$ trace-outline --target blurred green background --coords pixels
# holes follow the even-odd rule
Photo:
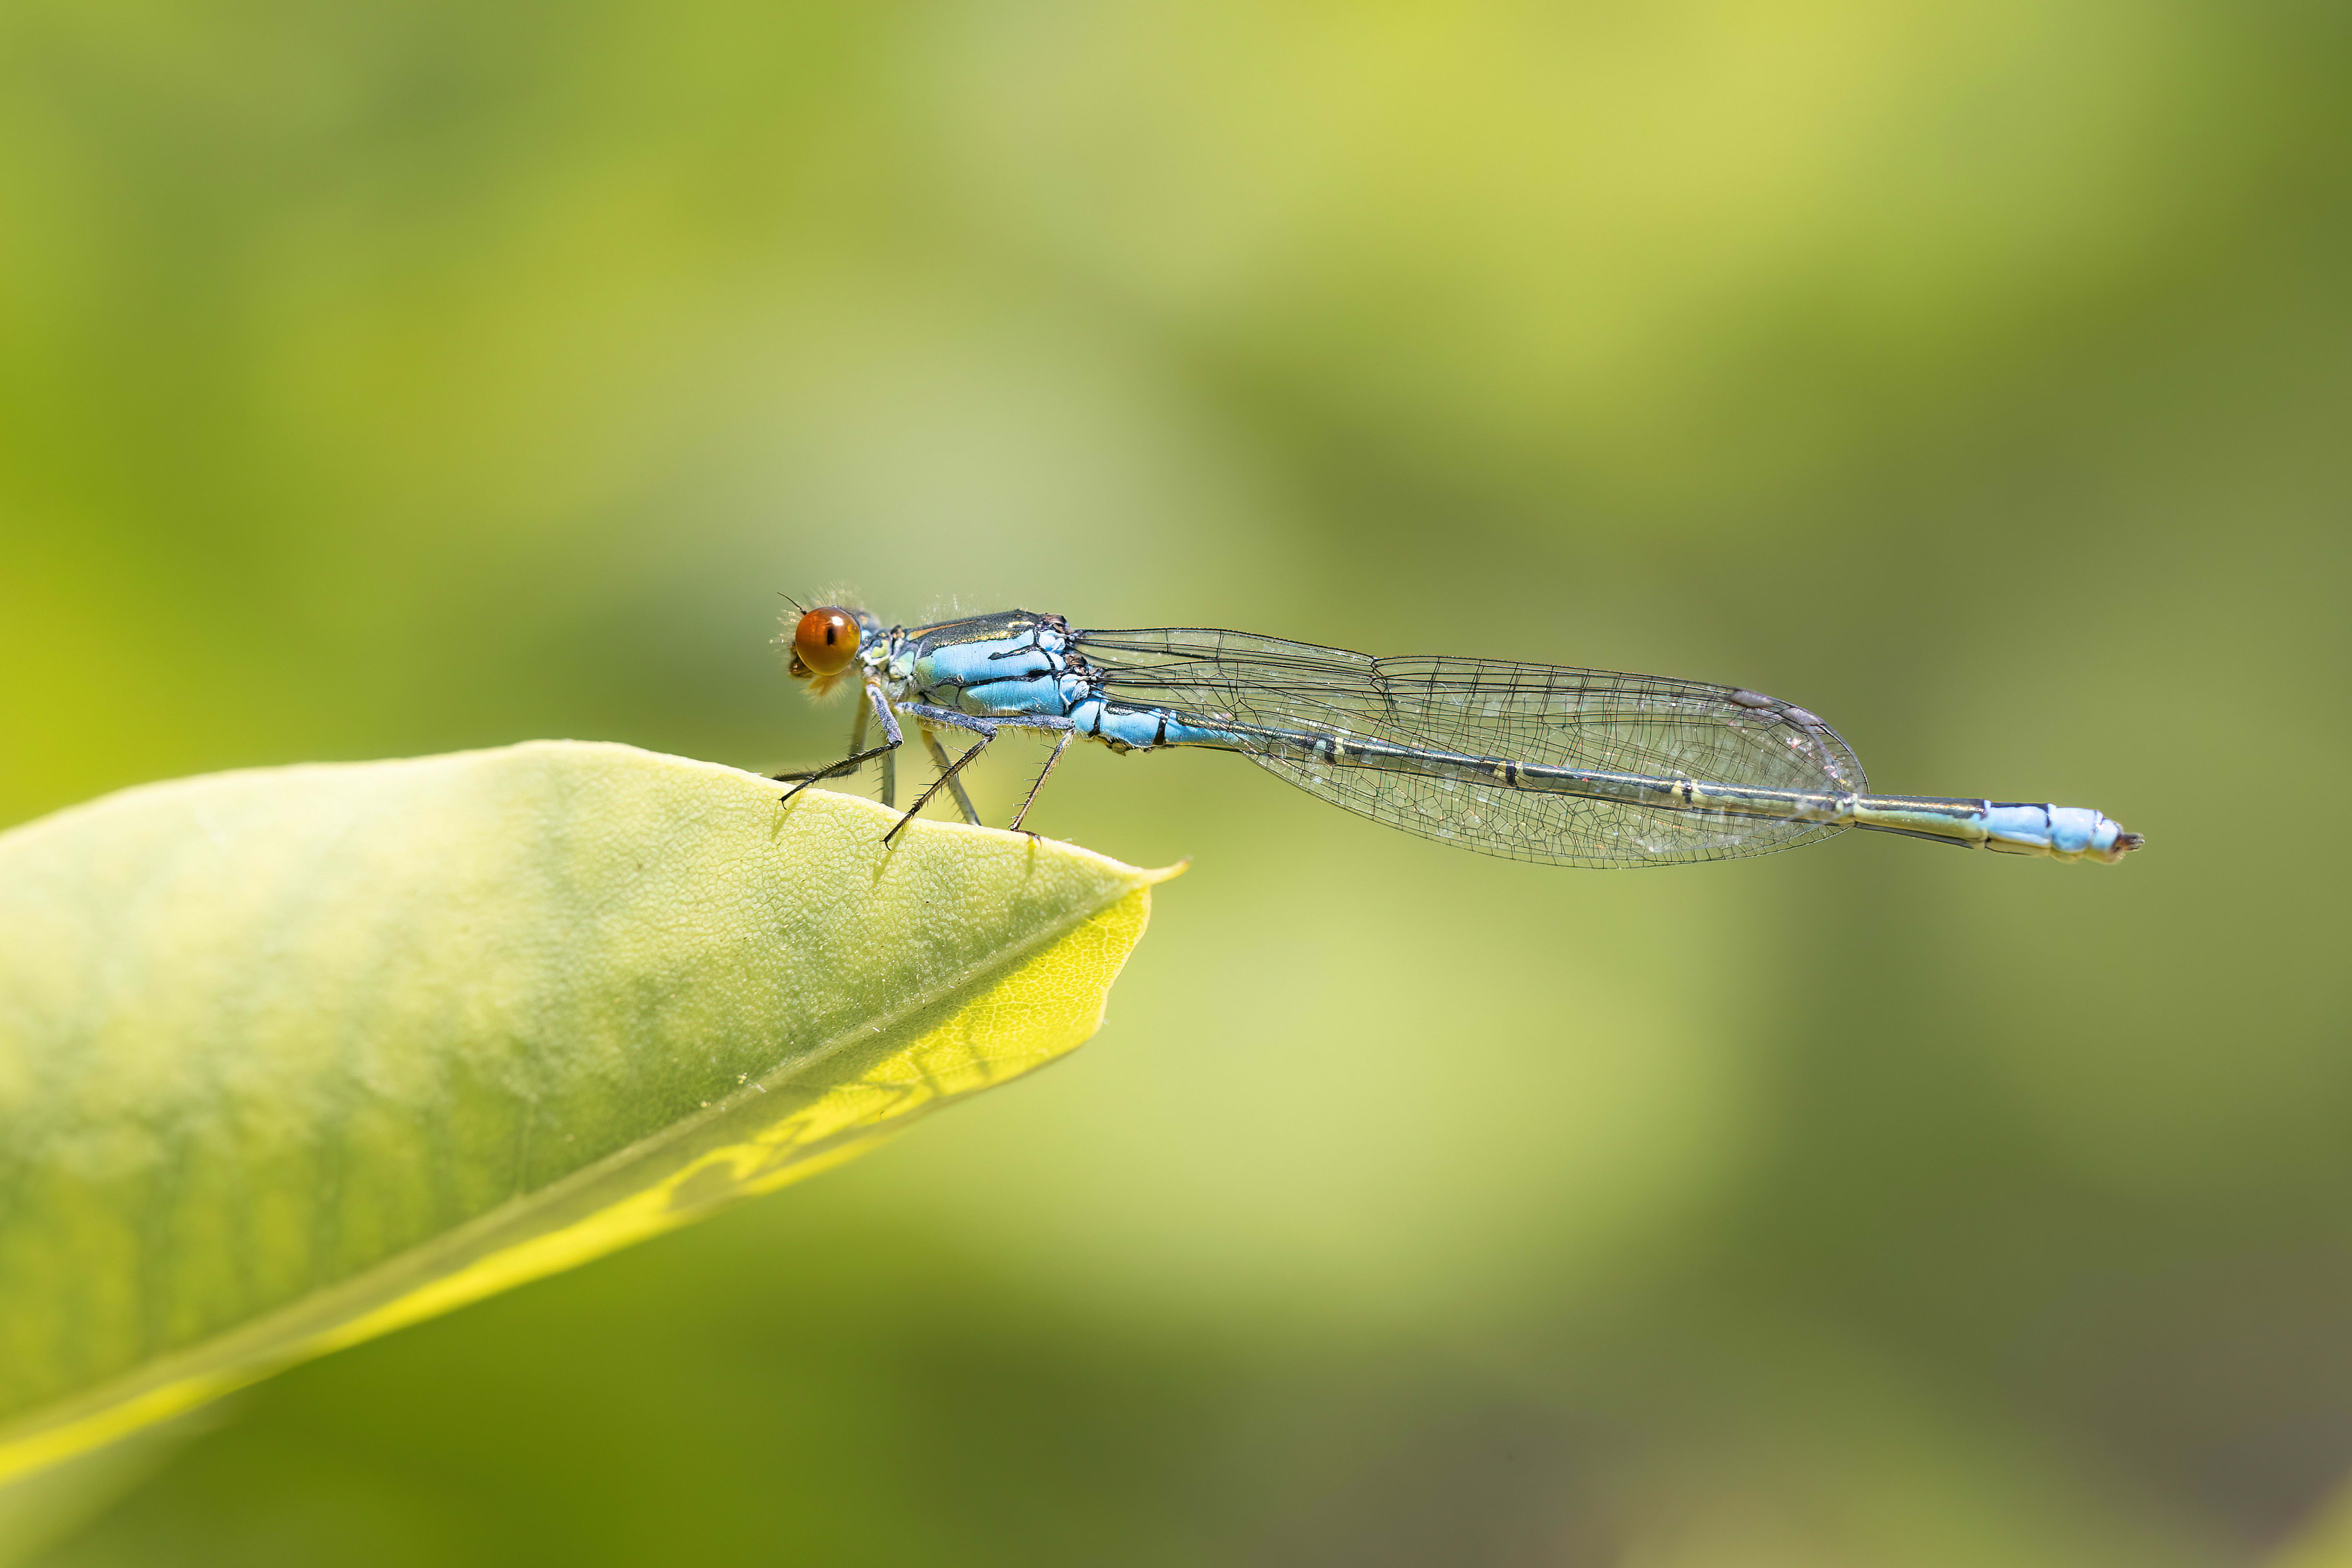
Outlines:
[[[1224,757],[1073,755],[1034,824],[1142,864],[1192,855],[1085,1052],[806,1187],[274,1381],[48,1563],[953,1563],[1778,1565],[2260,1563],[2352,1469],[2352,1122],[2343,837],[2319,791],[2346,774],[2352,482],[2352,17],[2294,0],[1579,5],[1171,4],[19,0],[0,20],[0,823],[143,779],[236,766],[429,752],[551,735],[616,739],[763,769],[838,756],[848,710],[811,707],[781,672],[777,596],[849,585],[887,617],[1025,605],[1090,624],[1217,623],[1374,650],[1475,653],[1722,679],[1807,704],[1853,739],[1879,789],[2095,804],[2151,841],[2126,866],[2080,870],[1855,835],[1801,854],[1624,876],[1492,862],[1370,826]],[[1026,779],[1016,756],[981,776],[994,814]]]

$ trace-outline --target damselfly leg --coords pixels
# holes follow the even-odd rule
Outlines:
[[[787,772],[769,776],[776,781],[797,781],[794,788],[780,798],[780,803],[787,802],[803,790],[824,779],[853,773],[866,761],[879,757],[884,762],[884,804],[891,804],[891,783],[896,749],[903,744],[903,735],[887,704],[879,692],[870,687],[866,689],[873,713],[880,718],[887,739],[882,746],[861,749],[866,728],[866,710],[861,708],[852,737],[852,755],[820,769]]]
[[[1024,798],[1024,801],[1008,826],[1008,831],[1023,832],[1022,823],[1046,779],[1055,768],[1069,744],[1075,730],[1065,728],[1059,735],[1052,753]]]
[[[952,765],[940,741],[928,727],[919,727],[919,732],[935,764],[941,770],[939,781],[948,784],[966,822],[975,826],[981,825],[981,820],[961,779],[954,776],[963,764],[958,761]],[[939,787],[936,782],[922,799],[927,801]],[[919,811],[923,803],[919,800],[914,810]],[[980,748],[975,745],[973,755]],[[980,745],[987,744],[984,737]],[[971,754],[962,760],[969,761]]]

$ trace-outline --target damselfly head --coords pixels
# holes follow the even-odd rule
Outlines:
[[[793,635],[790,674],[812,681],[812,695],[821,695],[829,691],[855,660],[864,637],[858,616],[838,606],[819,606],[802,614]]]

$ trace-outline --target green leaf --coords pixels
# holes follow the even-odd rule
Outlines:
[[[818,789],[778,806],[779,786],[733,769],[608,745],[541,743],[448,758],[249,771],[139,788],[0,835],[0,1484],[72,1457],[282,1367],[583,1261],[850,1156],[921,1112],[1036,1068],[1081,1043],[1099,1024],[1107,989],[1144,928],[1155,873],[1017,834],[918,821],[885,848],[890,811]]]

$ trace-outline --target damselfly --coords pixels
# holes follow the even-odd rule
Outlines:
[[[1381,657],[1216,629],[1077,630],[1057,616],[1013,611],[916,628],[887,627],[866,612],[825,606],[805,612],[793,628],[791,670],[819,695],[855,677],[861,698],[848,757],[825,768],[775,776],[803,788],[880,759],[884,803],[895,805],[895,755],[910,718],[940,772],[892,833],[947,788],[968,821],[980,822],[958,774],[1006,729],[1051,733],[1055,749],[1009,825],[1017,830],[1073,737],[1125,752],[1193,746],[1236,752],[1308,792],[1391,827],[1491,855],[1547,863],[1612,867],[1743,857],[1821,840],[1854,827],[2001,852],[2112,863],[2143,841],[2092,809],[1872,794],[1854,754],[1831,726],[1805,709],[1751,690],[1646,675],[1449,656]],[[977,737],[951,761],[935,730],[956,730]],[[881,744],[866,746],[869,719],[879,722]]]

